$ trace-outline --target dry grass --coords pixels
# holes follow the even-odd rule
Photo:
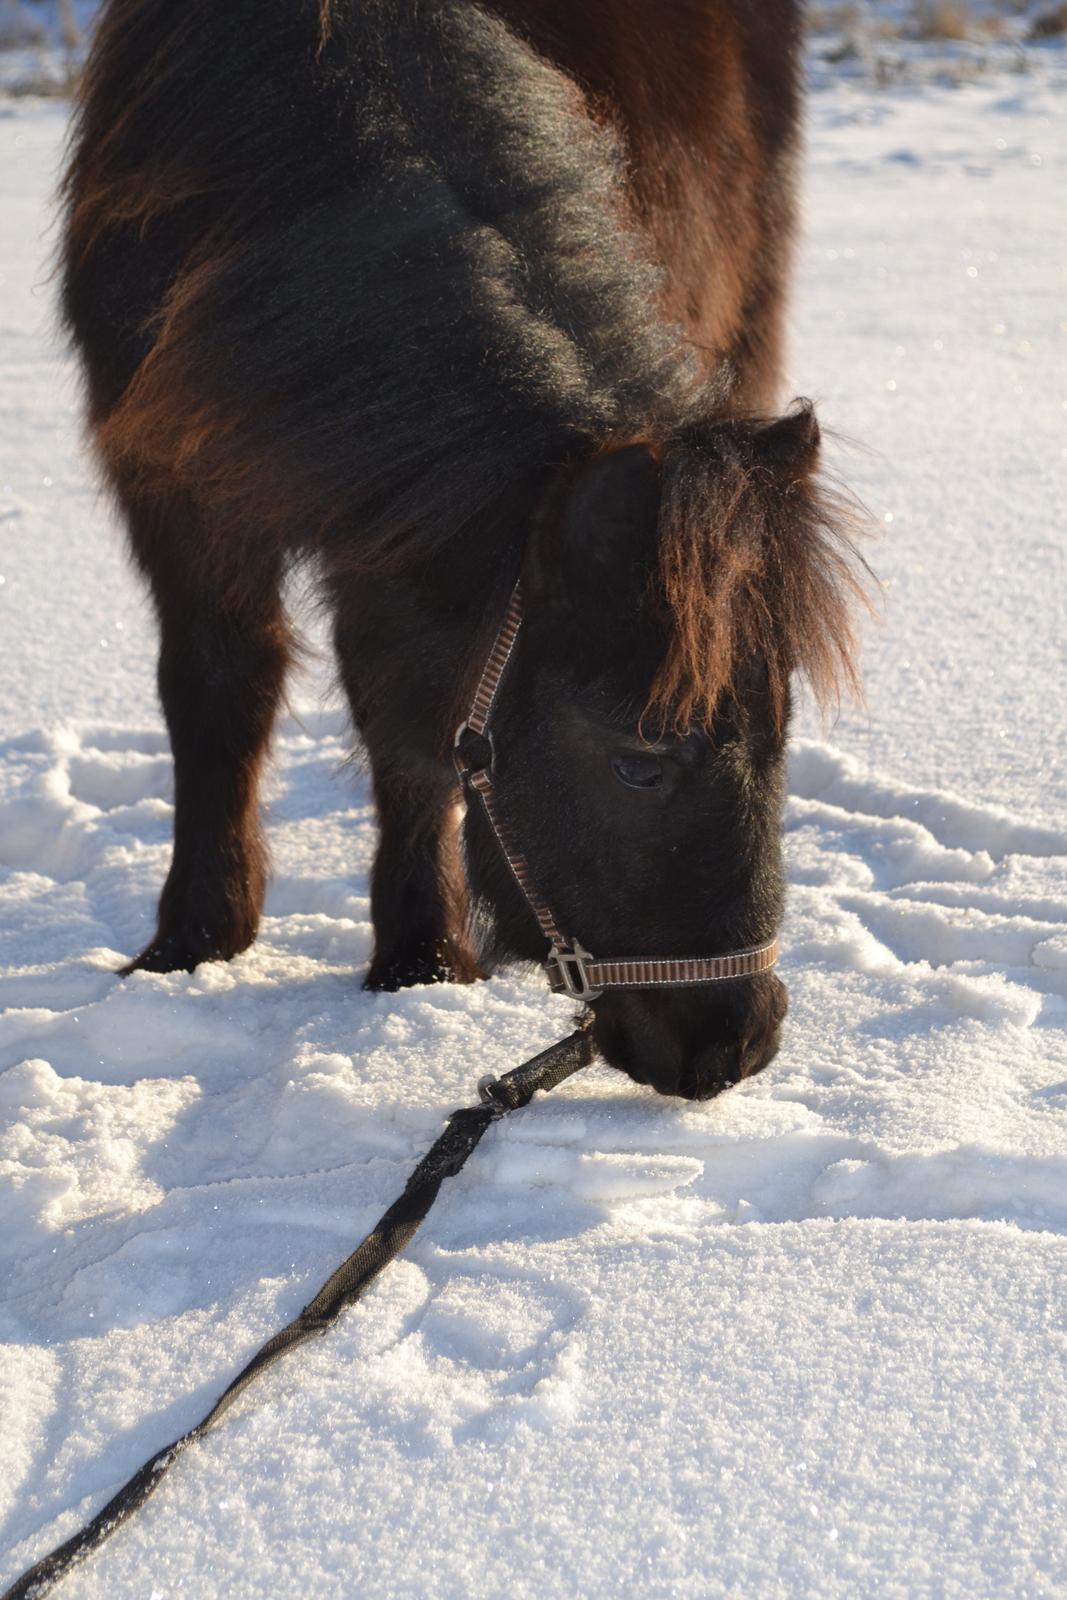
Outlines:
[[[806,6],[808,28],[812,33],[840,32],[855,54],[859,37],[887,41],[903,37],[934,41],[957,41],[1021,37],[1017,19],[1024,19],[1032,0],[993,0],[993,5],[972,9],[971,0],[912,0],[909,14],[880,17],[878,4],[861,4],[854,0],[826,0]],[[1051,37],[1067,31],[1067,0],[1049,0],[1047,9],[1035,17],[1025,37],[1031,41]]]
[[[966,0],[916,0],[914,11],[914,27],[916,36],[921,39],[964,40],[970,36],[972,26],[969,6]]]
[[[1040,14],[1033,19],[1028,36],[1029,40],[1039,40],[1054,37],[1067,32],[1067,0]]]
[[[24,12],[14,0],[0,0],[0,50],[7,50],[40,47],[46,40],[45,30],[41,24]]]
[[[808,28],[813,32],[836,31],[847,31],[855,27],[861,18],[858,4],[832,4],[808,5],[806,12]]]
[[[13,71],[9,66],[5,71],[5,92],[14,96],[57,98],[69,96],[76,84],[81,56],[82,34],[78,26],[72,0],[59,0],[59,49],[52,47],[45,26],[17,0],[0,0],[0,52],[21,52]]]
[[[59,7],[62,37],[64,46],[69,54],[73,54],[79,47],[81,43],[81,31],[78,26],[74,12],[73,0],[60,0]]]

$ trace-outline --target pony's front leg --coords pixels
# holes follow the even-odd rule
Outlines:
[[[239,591],[217,562],[206,560],[207,538],[190,507],[163,501],[126,507],[134,553],[150,580],[160,625],[158,688],[171,740],[175,788],[174,848],[170,870],[159,901],[157,931],[149,944],[122,972],[192,970],[201,962],[228,959],[245,949],[256,936],[266,879],[266,853],[260,830],[257,799],[258,781],[290,655],[290,635],[282,609],[279,574],[272,561],[249,562]]]
[[[484,975],[470,941],[467,895],[459,844],[459,791],[454,781],[444,778],[431,782],[375,770],[375,794],[381,836],[372,875],[371,904],[375,938],[374,956],[363,985],[365,989],[392,991],[422,982],[469,982]]]

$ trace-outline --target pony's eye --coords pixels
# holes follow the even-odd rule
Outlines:
[[[612,768],[615,775],[620,781],[630,787],[649,789],[659,787],[663,780],[663,767],[659,758],[653,755],[635,754],[615,755],[612,760]]]

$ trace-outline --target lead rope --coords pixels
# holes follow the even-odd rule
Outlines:
[[[206,1415],[184,1434],[155,1453],[80,1531],[40,1560],[0,1596],[0,1600],[39,1600],[104,1542],[150,1498],[180,1454],[206,1435],[260,1373],[310,1338],[324,1333],[410,1241],[431,1208],[445,1179],[458,1174],[493,1121],[528,1104],[535,1092],[548,1092],[591,1061],[594,1054],[591,1026],[587,1024],[499,1079],[484,1078],[479,1085],[482,1105],[457,1109],[449,1117],[444,1131],[413,1171],[404,1190],[360,1244],[334,1272],[298,1316],[267,1340],[235,1377]]]

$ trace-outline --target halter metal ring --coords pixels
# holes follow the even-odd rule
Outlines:
[[[565,992],[575,999],[589,1002],[596,999],[603,991],[592,984],[587,968],[593,963],[592,955],[575,941],[572,945],[552,944],[544,967],[551,989],[555,992]]]
[[[456,732],[453,744],[453,762],[461,782],[482,773],[492,773],[495,758],[495,749],[491,733],[488,728],[478,729],[472,727],[469,721],[463,721]]]

